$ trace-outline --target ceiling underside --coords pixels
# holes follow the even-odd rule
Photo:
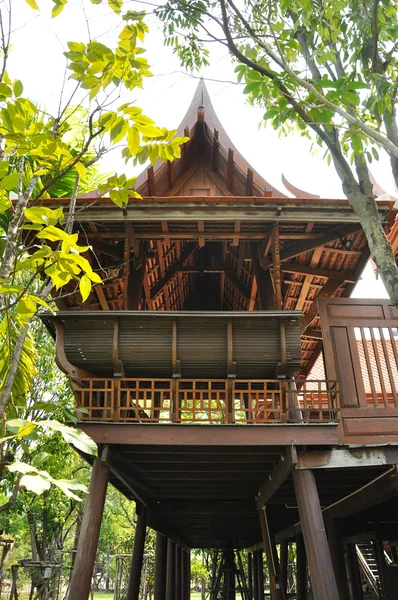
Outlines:
[[[274,469],[284,451],[283,447],[245,447],[165,446],[125,446],[117,445],[117,457],[112,461],[125,481],[129,481],[131,487],[137,486],[140,498],[149,504],[149,525],[165,534],[181,540],[190,547],[222,548],[232,543],[241,548],[257,544],[262,539],[255,499],[260,489]],[[350,468],[348,477],[346,470],[332,469],[315,471],[321,505],[325,507],[335,503],[361,488],[383,473],[385,468]],[[267,510],[271,530],[276,534],[298,523],[299,518],[293,484],[290,476],[268,503]],[[398,536],[398,520],[393,502],[390,500],[343,522],[343,534],[354,535],[371,528],[375,521],[390,522],[390,536]],[[113,473],[110,481],[130,498],[131,493]]]

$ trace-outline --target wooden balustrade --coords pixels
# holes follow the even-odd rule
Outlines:
[[[81,378],[72,380],[72,387],[75,395],[79,419],[84,420],[126,422],[185,423],[222,424],[229,423],[244,424],[333,422],[337,420],[339,408],[339,389],[336,381],[308,381],[297,390],[294,380],[276,379],[266,380],[216,379],[205,380],[197,379],[98,378]]]

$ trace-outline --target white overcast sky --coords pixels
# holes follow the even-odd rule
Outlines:
[[[311,154],[310,142],[297,135],[281,138],[269,127],[258,127],[264,110],[247,105],[240,85],[232,83],[236,80],[230,58],[222,47],[212,46],[211,66],[194,76],[203,75],[215,109],[229,136],[245,157],[260,174],[274,186],[288,194],[281,181],[282,173],[295,186],[328,198],[344,198],[340,183],[332,167],[328,167],[320,155]],[[64,79],[66,60],[63,54],[68,41],[89,41],[89,36],[111,46],[115,41],[121,20],[105,5],[92,5],[89,0],[69,0],[61,16],[51,20],[52,0],[37,0],[41,13],[31,10],[24,0],[11,0],[13,13],[12,47],[8,69],[11,79],[20,79],[24,85],[24,95],[37,102],[51,114],[56,114]],[[144,90],[126,94],[122,100],[136,100],[138,105],[161,126],[177,128],[192,98],[199,79],[184,73],[170,48],[164,47],[161,26],[153,17],[149,17],[150,33],[144,43],[154,76],[146,81]],[[374,278],[370,265],[354,294],[360,297],[387,297],[380,280]],[[371,166],[374,176],[385,190],[396,195],[387,159]],[[104,170],[133,173],[134,169],[125,167],[117,149],[107,156],[103,166]],[[147,5],[127,1],[126,7],[140,10]],[[64,99],[72,88],[67,85],[64,91]]]

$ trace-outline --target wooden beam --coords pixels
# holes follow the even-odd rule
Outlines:
[[[232,192],[233,183],[234,161],[234,154],[233,150],[229,148],[228,152],[228,156],[227,177],[227,187],[230,192]]]
[[[308,275],[314,277],[333,279],[337,281],[344,282],[344,281],[351,282],[355,281],[353,274],[349,272],[344,272],[314,267],[307,265],[299,263],[289,263],[285,262],[281,264],[281,270],[285,272],[291,273],[295,273],[303,275]],[[300,310],[303,308],[303,304],[302,306],[296,310]],[[310,282],[308,287],[310,287]]]
[[[255,307],[255,305],[257,294],[258,287],[257,286],[257,281],[255,276],[253,276],[252,281],[252,285],[250,298],[248,310],[253,311]]]
[[[152,287],[151,291],[151,295],[152,301],[156,297],[171,280],[175,276],[179,269],[190,256],[196,247],[194,243],[190,242],[185,246],[180,255],[180,259],[176,262],[168,269],[163,277]]]
[[[123,256],[123,252],[122,245],[109,243],[110,242],[105,242],[99,239],[94,238],[89,242],[95,251],[106,256],[109,256],[117,259],[122,260]]]
[[[257,496],[256,501],[257,509],[261,509],[268,501],[279,489],[293,471],[297,462],[297,452],[294,447],[290,447],[282,457],[281,455],[281,460],[268,480],[261,488]]]
[[[358,448],[348,449],[344,448],[313,452],[299,452],[297,456],[297,463],[295,468],[299,470],[312,469],[360,468],[371,467],[378,467],[398,464],[398,448],[392,447],[379,447],[377,448]]]
[[[95,458],[92,470],[89,491],[85,501],[83,517],[75,560],[68,593],[68,600],[87,600],[89,596],[91,587],[91,582],[96,555],[108,481],[109,475],[109,470],[108,466],[101,462],[101,458]]]
[[[219,136],[218,132],[215,128],[214,131],[213,149],[212,160],[212,166],[213,170],[217,173],[218,172],[219,164],[219,145],[218,136]]]
[[[339,600],[339,595],[329,548],[317,489],[314,474],[310,471],[293,471],[293,479],[304,539],[307,556],[309,565],[314,596],[317,600]]]
[[[205,246],[205,239],[204,235],[205,229],[204,221],[198,221],[199,247],[201,248]]]
[[[347,550],[347,560],[349,572],[349,575],[353,597],[357,600],[364,600],[364,597],[362,583],[362,577],[360,572],[356,550],[356,544],[352,543],[348,543],[346,546]]]
[[[253,173],[252,169],[248,168],[247,172],[246,187],[246,196],[252,196],[253,194]]]
[[[250,245],[250,254],[252,261],[253,274],[256,282],[259,300],[259,306],[260,310],[272,310],[275,308],[274,297],[274,293],[270,270],[265,270],[261,268],[256,244],[252,243]]]
[[[247,287],[236,275],[227,265],[213,246],[209,246],[212,255],[219,269],[225,272],[226,275],[230,281],[241,294],[249,303],[250,300],[250,291]]]
[[[344,555],[344,542],[341,530],[340,522],[336,520],[332,520],[327,523],[327,530],[328,542],[333,565],[340,600],[350,600],[350,594],[348,585],[348,581],[346,569],[346,563]]]
[[[236,221],[234,227],[234,234],[236,234],[232,239],[232,244],[233,246],[237,246],[239,245],[240,237],[238,234],[240,233],[241,227],[241,223],[240,221]]]
[[[286,261],[300,254],[310,251],[319,246],[322,246],[332,241],[359,231],[362,226],[358,223],[340,225],[330,229],[318,238],[300,241],[281,251],[280,256],[280,261]]]
[[[167,221],[162,221],[161,225],[163,234],[162,235],[160,239],[164,239],[165,244],[169,246],[171,241],[170,235],[169,234],[169,230]]]
[[[259,512],[261,529],[269,576],[272,600],[287,600],[286,590],[283,584],[283,580],[281,576],[280,566],[274,538],[270,533],[266,511],[265,507],[259,509]]]
[[[275,297],[275,308],[278,310],[282,309],[282,301],[281,278],[281,264],[280,255],[279,232],[279,225],[275,223],[272,229],[271,240],[271,246],[273,269],[273,277]]]
[[[146,274],[146,260],[144,260],[139,268],[135,269],[133,265],[131,265],[127,278],[124,279],[123,298],[123,304],[124,310],[138,310],[143,291],[144,281]]]
[[[139,596],[141,576],[143,562],[145,541],[147,516],[147,509],[142,506],[138,514],[138,515],[134,538],[134,546],[132,559],[131,563],[129,583],[126,598],[126,600],[139,600]]]
[[[148,184],[149,192],[150,196],[156,196],[156,188],[154,172],[153,166],[149,166],[147,170],[148,178]]]

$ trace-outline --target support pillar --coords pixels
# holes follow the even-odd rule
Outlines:
[[[307,564],[305,548],[304,541],[302,534],[298,534],[296,538],[296,561],[297,571],[296,576],[297,596],[297,600],[307,600]]]
[[[264,600],[264,581],[263,558],[263,553],[260,549],[257,553],[257,572],[258,594],[258,600]]]
[[[280,566],[274,538],[270,533],[268,523],[266,512],[266,508],[265,507],[259,510],[259,514],[262,534],[268,569],[270,580],[270,585],[272,600],[286,600],[286,594],[281,577]]]
[[[293,479],[306,551],[311,575],[311,579],[315,600],[339,600],[339,595],[329,548],[317,489],[314,474],[309,470],[294,470]]]
[[[362,583],[362,577],[360,572],[356,550],[356,547],[354,543],[348,543],[347,546],[347,553],[349,573],[352,593],[353,600],[364,600],[364,597]]]
[[[287,595],[288,575],[288,570],[289,548],[289,544],[288,540],[282,540],[280,544],[280,572],[281,582],[284,590]]]
[[[328,540],[335,576],[340,598],[340,600],[350,600],[350,596],[347,577],[344,548],[344,543],[341,531],[340,523],[336,520],[332,520],[327,523],[327,528]]]
[[[138,515],[135,534],[133,554],[131,563],[130,576],[126,600],[139,600],[139,595],[142,569],[144,552],[146,530],[147,512],[146,507],[141,506]]]
[[[225,572],[226,584],[225,588],[226,592],[225,596],[226,600],[235,600],[236,596],[235,591],[235,563],[234,552],[233,548],[230,548],[225,551],[225,558],[226,568]]]
[[[88,600],[91,587],[91,582],[96,555],[101,524],[105,500],[109,473],[109,467],[96,458],[93,465],[88,495],[86,500],[79,538],[77,550],[68,593],[68,600]]]
[[[248,572],[247,576],[248,582],[248,588],[249,600],[253,600],[253,556],[251,552],[248,552],[247,560]]]
[[[258,551],[254,551],[252,556],[253,564],[253,596],[254,600],[259,600],[258,579],[258,559],[257,557]]]
[[[167,553],[167,559],[166,582],[166,600],[175,600],[175,543],[168,538]]]
[[[166,537],[159,533],[157,533],[156,540],[155,569],[154,594],[154,600],[164,600],[166,592],[166,580],[167,558],[167,543],[168,541]]]
[[[182,559],[181,560],[182,549],[179,545],[175,545],[175,600],[182,600],[182,589],[181,585]]]

